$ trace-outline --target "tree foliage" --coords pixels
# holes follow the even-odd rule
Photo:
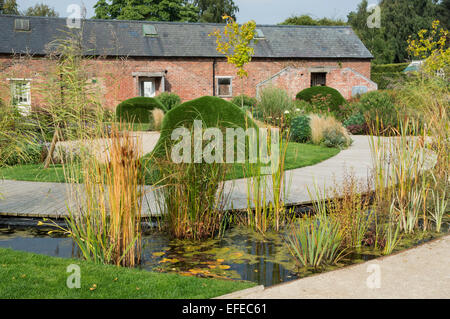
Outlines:
[[[199,22],[219,23],[223,22],[222,16],[226,15],[231,17],[236,20],[235,14],[240,10],[236,5],[233,0],[194,0],[193,3],[199,10]]]
[[[333,26],[337,25],[342,26],[347,24],[346,22],[338,19],[338,20],[331,19],[329,18],[315,19],[308,15],[301,15],[299,16],[293,16],[285,20],[285,21],[279,24],[284,25],[298,25],[319,26]]]
[[[102,19],[135,20],[168,21],[196,22],[198,19],[199,10],[195,5],[186,0],[109,0],[99,0],[94,6],[96,15],[95,18]]]
[[[415,57],[425,60],[424,68],[426,72],[432,74],[442,70],[448,75],[450,63],[450,48],[447,43],[447,39],[449,34],[448,30],[440,26],[440,21],[437,20],[433,22],[431,30],[421,29],[415,38],[410,37],[408,40],[408,51]]]
[[[235,18],[235,14],[239,9],[232,0],[99,0],[94,6],[96,15],[95,18],[104,19],[135,20],[172,21],[197,22],[222,22],[222,16],[225,14]]]
[[[255,53],[254,47],[250,45],[256,42],[255,35],[256,23],[252,20],[241,25],[239,25],[231,16],[225,16],[222,18],[227,20],[227,23],[224,28],[223,32],[219,29],[217,29],[208,36],[216,36],[217,51],[225,55],[227,58],[228,63],[233,64],[237,70],[237,75],[241,78],[248,76],[248,72],[245,69],[245,65],[251,61],[252,57]]]
[[[29,7],[25,12],[24,15],[29,16],[35,16],[54,17],[58,17],[59,15],[54,9],[43,3],[39,3],[41,4],[37,4],[33,7]]]
[[[436,17],[443,4],[439,4],[436,0],[382,0],[379,5],[381,9],[381,28],[368,28],[367,21],[374,11],[369,10],[368,0],[362,0],[355,12],[350,12],[348,16],[348,22],[353,28],[362,41],[375,57],[374,62],[378,64],[383,63],[399,63],[408,60],[409,56],[407,49],[407,40],[411,34],[417,34],[419,30],[429,28]]]
[[[0,0],[0,14],[6,14],[17,15],[19,14],[18,5],[16,0]]]

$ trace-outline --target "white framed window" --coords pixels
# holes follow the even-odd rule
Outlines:
[[[233,96],[232,91],[232,77],[228,76],[219,76],[217,77],[216,78],[216,95],[220,97],[231,97]]]
[[[23,113],[29,113],[31,109],[31,79],[9,79],[10,83],[11,89],[12,104],[18,108]]]
[[[140,83],[140,96],[147,97],[155,97],[156,93],[156,83],[155,79],[141,79],[139,85]]]

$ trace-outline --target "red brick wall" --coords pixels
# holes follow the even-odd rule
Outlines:
[[[126,59],[101,59],[85,61],[87,65],[85,69],[91,79],[95,79],[101,94],[102,102],[107,109],[114,109],[119,102],[138,95],[138,80],[131,74],[135,72],[165,72],[165,91],[177,93],[184,101],[207,95],[213,95],[213,58],[193,58],[187,59],[173,58],[167,59],[135,58]],[[286,72],[274,78],[273,83],[287,90],[293,96],[301,90],[310,86],[310,76],[311,68],[328,68],[327,85],[336,88],[347,98],[351,97],[352,85],[368,85],[368,81],[362,77],[370,78],[370,60],[342,60],[338,61],[324,60],[286,60],[254,59],[247,67],[250,76],[245,79],[243,93],[252,96],[256,96],[257,90],[261,83],[287,68],[292,71]],[[42,88],[55,63],[43,58],[24,58],[19,60],[4,56],[0,60],[0,96],[7,99],[8,93],[8,82],[5,78],[32,78],[32,103],[34,107],[43,105]],[[242,94],[241,81],[236,75],[234,66],[227,64],[225,59],[218,59],[215,70],[215,76],[231,76],[233,81],[233,96]],[[157,94],[162,90],[160,85]]]

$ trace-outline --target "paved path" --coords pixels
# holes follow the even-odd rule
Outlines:
[[[312,202],[308,192],[308,186],[311,190],[315,182],[322,189],[334,185],[334,179],[338,182],[343,178],[346,172],[352,171],[356,177],[365,182],[370,174],[372,162],[368,136],[352,136],[354,142],[352,146],[335,156],[316,165],[292,170],[287,173],[287,179],[290,185],[286,203],[291,204],[298,204]],[[67,214],[68,196],[67,185],[62,183],[47,183],[4,180],[0,182],[0,193],[4,194],[0,202],[0,215],[39,217],[57,217]],[[232,192],[228,209],[247,209],[247,183],[245,179],[226,182],[226,189]],[[158,214],[157,208],[151,187],[147,186],[143,209],[144,213]],[[149,152],[154,146],[154,138],[150,138],[148,143],[144,142],[145,152]]]
[[[381,258],[364,263],[317,275],[297,280],[265,289],[261,286],[246,291],[242,291],[220,297],[227,299],[235,298],[252,299],[319,299],[330,298],[335,299],[339,298],[354,299],[385,299],[404,298],[409,299],[450,298],[450,274],[449,270],[450,260],[450,235],[442,238],[397,254]],[[380,275],[379,286],[375,279],[378,273]]]

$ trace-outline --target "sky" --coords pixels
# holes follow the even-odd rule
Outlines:
[[[308,14],[315,18],[321,18],[325,17],[346,20],[347,14],[351,11],[355,11],[361,0],[234,0],[240,10],[237,15],[238,22],[245,22],[253,19],[259,24],[276,24],[281,22],[293,15]],[[19,10],[24,11],[29,7],[42,2],[54,8],[62,18],[68,16],[67,9],[70,4],[85,4],[87,11],[87,17],[91,17],[95,14],[93,7],[97,0],[16,0],[19,6]],[[378,2],[375,0],[369,0],[369,4]]]

